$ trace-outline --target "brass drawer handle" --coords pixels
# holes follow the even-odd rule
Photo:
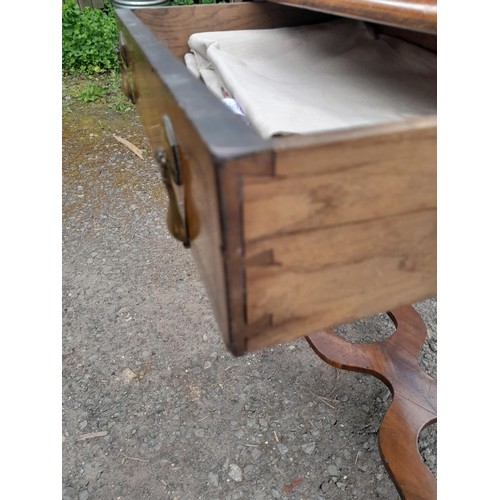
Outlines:
[[[167,115],[163,115],[162,119],[163,129],[163,139],[167,147],[161,147],[156,149],[155,154],[156,159],[160,167],[162,178],[168,192],[169,204],[167,218],[168,229],[173,236],[180,241],[182,241],[185,247],[189,247],[189,238],[187,226],[186,212],[184,190],[187,186],[183,185],[182,177],[180,155],[172,123],[170,119]]]

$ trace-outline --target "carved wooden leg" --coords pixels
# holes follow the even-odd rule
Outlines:
[[[412,306],[404,306],[388,313],[396,328],[394,334],[386,340],[370,344],[353,344],[341,338],[333,331],[319,331],[306,338],[317,355],[327,363],[338,368],[354,371],[368,373],[382,380],[390,389],[393,399],[379,429],[379,449],[385,465],[401,497],[405,499],[435,499],[437,495],[437,483],[433,475],[424,463],[418,450],[418,436],[423,429],[437,420],[436,390],[438,382],[423,371],[418,363],[418,353],[426,338],[427,330],[424,322]]]

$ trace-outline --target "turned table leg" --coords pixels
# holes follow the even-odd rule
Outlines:
[[[317,355],[327,363],[338,368],[371,374],[386,384],[392,393],[392,402],[381,424],[379,431],[379,450],[385,465],[401,497],[405,499],[435,499],[437,495],[437,485],[436,480],[421,458],[418,448],[418,436],[425,427],[437,421],[436,389],[437,381],[422,371],[417,358],[421,347],[426,339],[427,331],[425,324],[417,312],[410,306],[404,306],[387,313],[397,328],[392,336],[386,340],[370,344],[354,344],[341,338],[333,331],[318,331],[306,338]]]

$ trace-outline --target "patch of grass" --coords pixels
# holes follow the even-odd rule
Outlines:
[[[123,93],[121,89],[121,75],[118,71],[113,70],[107,73],[96,75],[90,75],[74,74],[63,77],[63,95],[64,109],[71,112],[70,102],[75,101],[103,105],[117,112],[130,112],[134,110],[134,105]]]
[[[106,89],[98,83],[97,83],[91,81],[86,83],[86,86],[75,96],[77,100],[88,102],[94,102],[103,97],[106,93]]]

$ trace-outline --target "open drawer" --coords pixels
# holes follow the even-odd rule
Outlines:
[[[332,17],[323,13],[269,3],[238,3],[116,11],[120,33],[123,89],[136,104],[152,148],[162,168],[169,195],[169,228],[192,252],[227,347],[236,355],[280,343],[332,325],[347,322],[436,295],[436,115],[418,116],[385,123],[333,131],[265,139],[233,113],[187,70],[182,61],[188,50],[188,37],[195,32],[276,28],[322,22]],[[381,26],[377,28],[431,49],[436,46],[434,35]]]

